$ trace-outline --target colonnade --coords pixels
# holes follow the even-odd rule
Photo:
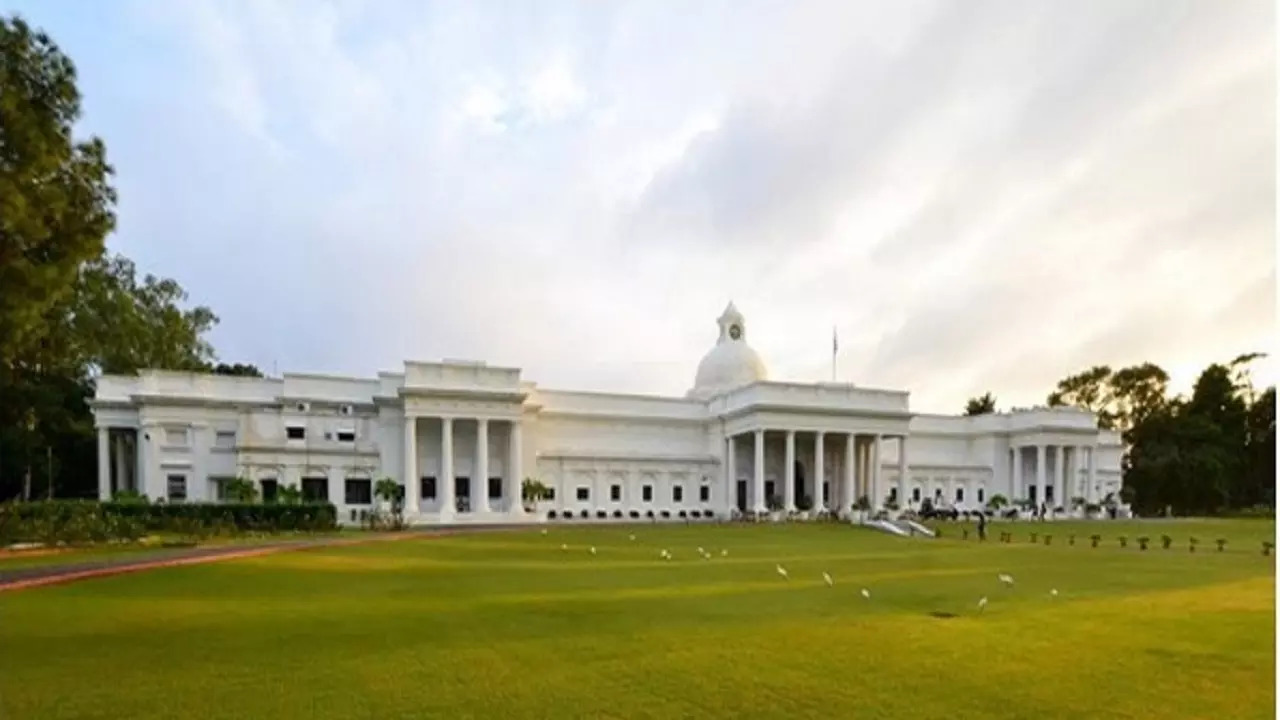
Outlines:
[[[797,510],[796,486],[796,439],[799,432],[813,437],[813,464],[805,469],[812,479],[812,508],[815,512],[830,510],[843,514],[848,513],[862,496],[867,496],[872,510],[882,509],[888,494],[881,472],[884,439],[893,439],[899,441],[898,464],[898,503],[906,496],[907,476],[907,439],[905,435],[815,431],[776,430],[761,428],[752,431],[727,435],[725,442],[725,467],[726,497],[730,505],[734,505],[739,478],[737,466],[737,441],[750,436],[754,453],[746,504],[751,511],[761,513],[769,511],[765,490],[767,437],[780,433],[785,434],[781,503],[786,512]],[[838,468],[832,473],[830,490],[826,491],[828,480],[826,447],[828,442],[843,446],[843,456],[836,455]]]
[[[1033,500],[1038,507],[1047,500],[1053,504],[1049,507],[1063,507],[1069,510],[1072,497],[1083,497],[1086,503],[1099,503],[1097,487],[1097,455],[1098,449],[1096,445],[1068,445],[1039,443],[1028,445],[1015,445],[1010,448],[1011,486],[1013,500]],[[1074,491],[1079,479],[1082,458],[1087,460],[1087,477],[1083,494],[1075,496]],[[1024,478],[1023,472],[1028,450],[1033,450],[1034,478]],[[1050,451],[1052,451],[1052,478],[1049,472]],[[1034,479],[1034,485],[1027,483],[1029,479]]]
[[[509,424],[508,458],[505,465],[503,497],[506,501],[508,514],[523,513],[522,492],[522,466],[521,423],[514,420],[474,418],[436,417],[441,423],[440,469],[437,478],[437,495],[440,515],[443,519],[455,513],[454,426],[456,422],[476,422],[476,454],[470,489],[471,513],[487,513],[493,511],[489,504],[489,435],[491,422],[505,422]],[[405,511],[412,514],[420,512],[421,487],[417,464],[417,420],[431,416],[408,415],[404,422],[404,459]]]

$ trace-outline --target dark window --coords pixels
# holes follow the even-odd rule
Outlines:
[[[275,502],[278,497],[278,483],[276,479],[272,478],[260,480],[262,500],[265,503]]]
[[[340,442],[355,442],[355,431],[337,431],[337,440]]]
[[[672,486],[672,496],[673,502],[679,503],[683,501],[683,486],[679,485]]]
[[[919,502],[921,498],[921,490],[918,486],[912,489],[912,501]]]
[[[432,500],[436,499],[437,495],[437,479],[433,476],[421,477],[420,492],[421,499]]]
[[[307,502],[327,502],[329,499],[328,486],[328,479],[323,477],[302,478],[302,490],[303,500]]]
[[[556,489],[553,487],[548,487],[547,490],[545,500],[550,501],[554,501],[556,497]]]
[[[934,498],[941,501],[943,494],[942,488],[935,488],[935,493]]]
[[[187,497],[186,476],[179,474],[175,474],[167,476],[167,497],[170,502],[181,502],[185,501]]]
[[[578,501],[589,501],[590,491],[588,487],[578,487],[576,491],[576,496]]]
[[[897,487],[890,487],[888,499],[897,503],[898,499],[898,491]]]
[[[700,494],[699,496],[700,502],[710,502],[710,486],[706,485],[700,486]]]
[[[829,503],[830,499],[831,484],[823,484],[823,499],[824,505]]]
[[[499,477],[490,477],[488,480],[488,499],[499,499],[503,497],[502,488],[502,479]]]
[[[977,491],[977,502],[981,503],[985,502],[985,493],[983,488],[979,488]]]
[[[610,493],[610,497],[611,501],[616,502],[621,501],[621,485],[615,484],[611,486]]]
[[[955,490],[955,502],[964,502],[964,488],[958,486]]]
[[[305,439],[305,427],[299,426],[290,426],[286,428],[287,438],[292,440]]]
[[[653,485],[645,485],[642,489],[642,498],[644,502],[651,502],[653,498]]]
[[[370,479],[361,478],[357,479],[349,478],[345,480],[345,503],[348,505],[370,505],[372,502],[372,484]]]

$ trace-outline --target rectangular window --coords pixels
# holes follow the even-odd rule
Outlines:
[[[897,487],[890,487],[889,494],[889,500],[896,502],[898,501],[898,491]]]
[[[236,433],[233,431],[217,431],[215,435],[214,448],[233,449],[236,443]]]
[[[548,487],[547,490],[545,499],[548,501],[554,501],[556,497],[556,489],[553,487]]]
[[[673,502],[678,503],[683,501],[683,485],[674,485],[672,488],[672,498]]]
[[[421,478],[420,489],[420,493],[421,499],[428,500],[435,500],[437,496],[437,478],[433,476],[426,476]]]
[[[265,478],[260,481],[262,501],[265,503],[270,503],[275,502],[278,498],[278,481],[274,478]]]
[[[642,489],[642,498],[644,502],[652,502],[653,496],[653,485],[645,485]]]
[[[328,479],[324,477],[310,477],[302,479],[301,488],[304,502],[327,502],[329,499],[328,484]]]
[[[186,476],[181,474],[172,474],[167,476],[167,497],[169,502],[184,502],[187,497]]]
[[[918,486],[912,489],[912,502],[919,502],[921,498],[921,490]]]
[[[183,446],[187,445],[187,438],[188,434],[186,428],[169,428],[165,430],[165,444],[172,446]]]
[[[964,488],[958,486],[955,490],[955,502],[964,502]]]
[[[287,439],[294,440],[298,440],[305,439],[305,427],[301,426],[290,426],[286,428],[286,433]]]
[[[590,488],[583,486],[579,486],[576,491],[576,496],[578,501],[588,501],[590,494]]]
[[[354,442],[356,437],[354,430],[339,430],[337,433],[337,441],[342,442]]]
[[[706,485],[700,486],[700,497],[699,495],[700,502],[710,502],[710,486]]]
[[[488,499],[499,499],[503,497],[502,488],[502,478],[498,477],[490,477],[488,480]]]
[[[621,485],[615,484],[611,486],[610,493],[610,498],[612,502],[617,502],[621,501]]]
[[[984,488],[978,488],[977,493],[977,500],[980,504],[985,502],[985,495]]]
[[[346,478],[345,483],[344,502],[348,505],[368,505],[372,504],[372,484],[370,479],[364,478]]]

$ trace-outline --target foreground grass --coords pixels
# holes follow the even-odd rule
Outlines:
[[[170,534],[151,535],[144,541],[126,543],[12,551],[0,549],[0,571],[41,567],[51,567],[100,562],[127,562],[153,555],[182,550],[186,546],[165,546],[166,542],[173,543],[188,542],[188,538]],[[252,546],[297,540],[345,537],[358,537],[366,532],[361,529],[318,533],[265,533],[203,538],[197,543],[198,547],[205,548]]]
[[[0,595],[0,717],[79,718],[376,718],[504,718],[838,717],[879,718],[1272,718],[1275,699],[1274,565],[1258,553],[1140,552],[1120,549],[899,539],[842,526],[571,528],[412,540],[294,552]],[[1017,578],[1014,589],[1002,588],[994,577],[1004,571]],[[991,603],[981,615],[974,605],[985,594]],[[714,552],[711,561],[697,557],[698,545]],[[789,569],[790,581],[775,574],[777,562]],[[669,563],[657,557],[662,547],[676,555]],[[834,589],[822,583],[824,570],[836,578]]]

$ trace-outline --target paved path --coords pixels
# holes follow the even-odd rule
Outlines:
[[[444,527],[429,530],[371,534],[357,537],[331,537],[276,541],[245,545],[161,549],[76,563],[5,569],[0,568],[0,592],[11,591],[164,567],[170,567],[257,556],[292,550],[348,545],[385,540],[400,540],[479,531],[516,530],[526,526],[467,525]]]

